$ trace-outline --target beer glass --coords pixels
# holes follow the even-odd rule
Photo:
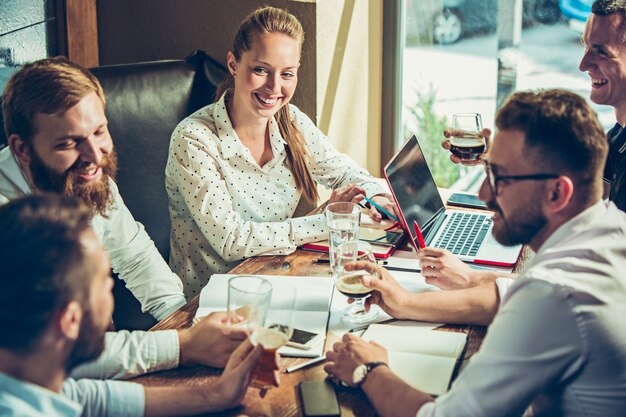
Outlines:
[[[276,362],[276,351],[290,339],[293,333],[297,294],[295,287],[282,283],[274,283],[272,293],[272,301],[265,318],[259,316],[249,320],[250,340],[253,345],[261,344],[263,348],[263,353],[260,360],[252,374],[251,385],[261,389],[267,389],[275,385],[275,376],[279,368]]]
[[[364,261],[375,262],[375,258],[372,252],[371,246],[368,242],[354,241],[339,244],[337,251],[335,268],[333,272],[333,277],[337,290],[346,296],[351,298],[355,301],[343,311],[342,320],[349,324],[360,324],[369,322],[377,317],[379,313],[379,308],[375,305],[371,305],[369,311],[365,311],[365,299],[371,294],[372,290],[361,283],[361,277],[372,274],[364,270],[359,270],[345,271],[345,264],[356,261]],[[374,274],[372,279],[378,279],[378,275]]]
[[[357,241],[359,238],[361,207],[359,205],[349,202],[336,202],[328,205],[325,212],[329,231],[329,254],[331,271],[333,271],[335,266],[336,253],[338,246],[342,243],[350,241]]]
[[[465,113],[461,114],[454,114],[452,122],[452,135],[449,140],[451,146],[450,151],[456,156],[464,160],[470,161],[478,159],[486,150],[486,145],[485,138],[481,136],[482,126],[481,115],[477,113]]]

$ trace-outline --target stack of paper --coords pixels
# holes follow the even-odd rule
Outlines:
[[[272,284],[272,304],[280,303],[281,293],[281,286],[289,285],[297,288],[297,297],[294,327],[306,331],[326,335],[330,304],[333,291],[333,280],[327,277],[275,276],[261,276]],[[214,311],[225,311],[227,307],[228,280],[235,275],[214,274],[200,293],[199,307],[195,317],[203,317]],[[305,350],[287,346],[281,347],[278,352],[283,356],[306,357],[316,357],[322,355],[324,345],[323,341],[310,349]]]
[[[398,376],[414,388],[432,395],[440,395],[447,392],[457,360],[463,352],[467,338],[467,334],[433,330],[424,327],[418,323],[407,321],[401,321],[388,324],[372,324],[363,335],[363,339],[375,341],[386,348],[389,354],[389,366]]]

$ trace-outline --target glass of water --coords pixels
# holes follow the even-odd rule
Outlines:
[[[336,202],[328,205],[325,212],[329,231],[329,247],[330,267],[332,272],[334,270],[337,248],[342,243],[352,241],[358,241],[359,237],[361,208],[359,205],[349,202]]]

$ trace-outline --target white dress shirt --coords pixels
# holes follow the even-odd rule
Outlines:
[[[626,329],[624,325],[626,310],[626,216],[611,203],[599,202],[563,225],[548,238],[526,270],[510,287],[480,349],[457,379],[449,392],[424,406],[418,413],[419,417],[470,415],[491,417],[522,415],[561,416],[622,416],[626,407]]]
[[[180,280],[168,267],[142,225],[135,221],[123,201],[115,183],[111,180],[111,187],[114,199],[112,206],[107,213],[107,218],[97,215],[93,217],[91,225],[109,256],[113,270],[125,281],[127,287],[139,301],[144,312],[148,312],[158,320],[163,319],[186,303]],[[0,206],[9,201],[32,193],[31,187],[10,149],[6,147],[0,153]]]
[[[185,294],[189,297],[197,295],[213,273],[228,271],[244,259],[255,256],[292,253],[299,245],[327,238],[328,231],[323,214],[292,218],[301,195],[297,189],[286,159],[286,143],[279,131],[276,121],[272,118],[268,124],[273,158],[260,168],[246,146],[242,144],[232,126],[222,97],[219,101],[200,110],[182,121],[173,132],[166,170],[166,179],[172,228],[170,265],[183,281]],[[370,175],[347,156],[338,152],[308,117],[293,105],[289,105],[290,115],[303,135],[312,161],[310,168],[315,181],[333,189],[352,183],[362,186],[369,197],[386,192]]]
[[[153,315],[157,320],[161,320],[185,304],[185,300],[180,279],[172,273],[140,223],[135,222],[132,216],[124,204],[114,183],[115,201],[108,218],[94,216],[92,227],[110,256],[112,266],[141,303],[142,309]],[[105,342],[105,350],[97,361],[77,367],[71,375],[83,378],[128,378],[148,372],[178,367],[179,355],[179,343],[177,331],[141,332],[124,332],[107,332]],[[0,151],[0,205],[31,193],[31,188],[23,173],[19,164],[8,147]]]

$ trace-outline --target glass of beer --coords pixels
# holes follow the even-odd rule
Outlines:
[[[258,276],[252,275],[239,275],[229,279],[228,284],[228,290],[227,307],[229,324],[239,326],[246,326],[251,322],[264,322],[269,310],[272,293],[272,286],[270,282]]]
[[[274,283],[271,304],[263,321],[261,316],[254,319],[249,320],[250,340],[254,346],[259,344],[263,346],[263,353],[260,360],[252,374],[251,385],[261,389],[267,389],[273,387],[278,379],[278,367],[276,351],[287,342],[293,334],[294,320],[296,309],[296,288],[290,285],[282,283],[278,284]]]
[[[349,202],[336,202],[328,205],[325,212],[329,231],[329,247],[330,269],[334,271],[337,248],[342,243],[350,241],[357,241],[359,238],[361,207],[359,205]]]
[[[345,264],[356,261],[364,261],[375,262],[370,243],[359,241],[350,241],[339,245],[337,251],[335,268],[333,272],[333,277],[337,290],[355,301],[343,311],[342,320],[349,324],[360,324],[369,322],[378,316],[379,312],[378,306],[371,305],[368,312],[365,308],[365,299],[371,294],[372,290],[362,284],[361,278],[366,275],[372,275],[364,270],[359,270],[345,271]],[[372,277],[378,279],[377,273]]]
[[[450,150],[455,156],[468,161],[477,159],[486,151],[486,143],[485,138],[481,136],[482,126],[481,115],[476,113],[453,114],[452,127],[452,135],[449,140],[451,146]]]

